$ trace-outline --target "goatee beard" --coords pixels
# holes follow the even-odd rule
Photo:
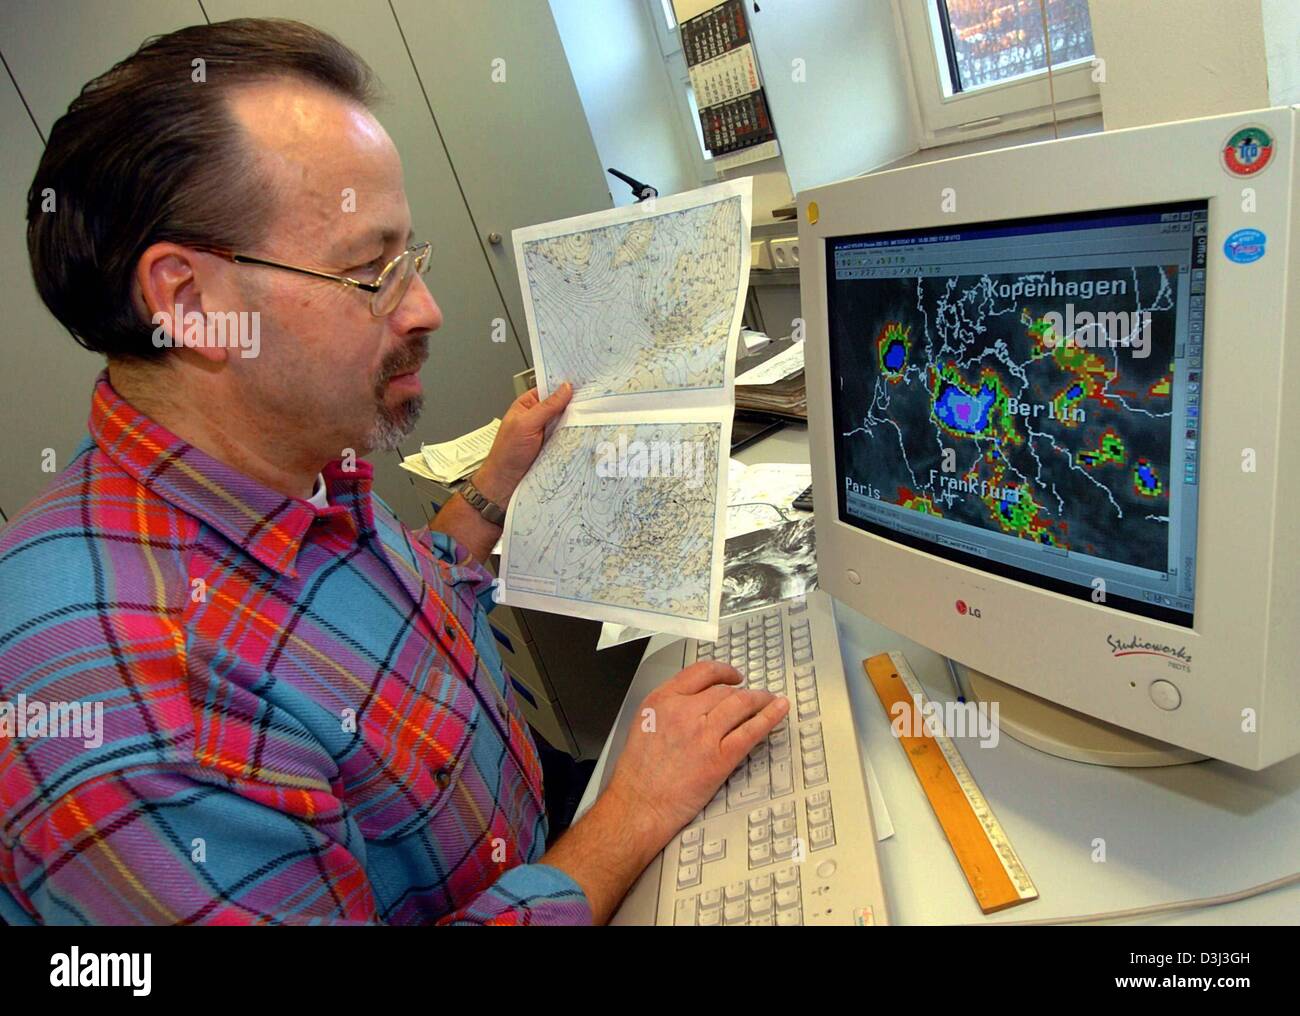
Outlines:
[[[399,448],[401,442],[413,432],[423,407],[423,396],[415,396],[405,400],[393,411],[379,403],[377,417],[369,438],[368,444],[370,451],[393,451]]]

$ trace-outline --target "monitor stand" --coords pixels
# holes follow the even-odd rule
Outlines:
[[[996,701],[999,705],[999,728],[1022,743],[1049,754],[1069,760],[1093,764],[1126,767],[1156,767],[1203,761],[1206,756],[1130,731],[1056,704],[952,661],[967,696],[972,701]]]

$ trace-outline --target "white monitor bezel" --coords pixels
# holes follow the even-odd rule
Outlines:
[[[1283,497],[1300,496],[1300,442],[1283,442],[1281,406],[1300,392],[1298,368],[1284,357],[1284,340],[1300,319],[1296,287],[1286,285],[1298,213],[1292,200],[1296,109],[1285,108],[1110,132],[989,152],[875,174],[814,189],[798,196],[802,309],[805,323],[810,445],[817,516],[819,582],[839,600],[919,643],[1051,701],[1167,742],[1256,769],[1300,750],[1300,661],[1285,673],[1283,660],[1300,645],[1281,628],[1282,610],[1294,629],[1300,596],[1296,566],[1298,544],[1275,509]],[[1203,405],[1195,614],[1192,628],[1155,620],[980,571],[839,522],[830,398],[825,250],[827,238],[1189,201],[1209,201]],[[1272,163],[1255,177],[1236,176],[1224,166],[1223,144],[1239,127],[1261,124],[1275,140]],[[1263,230],[1269,237],[1266,256],[1251,264],[1232,263],[1222,252],[1227,236],[1242,227]],[[1106,636],[1180,648],[1192,662],[1155,654],[1115,654]],[[1150,686],[1161,679],[1176,685],[1182,704],[1173,711],[1156,706]],[[1254,449],[1255,473],[1241,469],[1246,448]]]

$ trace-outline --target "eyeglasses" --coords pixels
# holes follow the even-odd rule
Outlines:
[[[431,263],[429,242],[421,242],[411,246],[389,262],[372,282],[238,253],[222,248],[200,246],[195,248],[226,258],[234,263],[272,267],[338,282],[370,293],[370,310],[375,317],[384,317],[393,312],[401,302],[416,274],[427,274]]]

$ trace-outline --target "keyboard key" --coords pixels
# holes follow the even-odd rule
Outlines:
[[[834,829],[831,824],[810,826],[809,835],[812,850],[816,850],[831,846],[835,844]]]
[[[823,765],[825,764],[825,752],[820,748],[805,750],[802,755],[802,760],[805,767]]]
[[[680,865],[677,874],[677,885],[679,889],[699,885],[701,880],[701,869],[698,863]]]
[[[778,889],[775,895],[776,906],[780,910],[787,910],[800,907],[801,898],[798,888],[793,886]]]
[[[705,863],[720,859],[725,856],[725,841],[720,838],[712,838],[703,842],[702,855]]]
[[[751,897],[758,894],[767,893],[772,890],[772,876],[769,872],[753,876],[749,881],[749,892]]]
[[[798,908],[793,910],[778,912],[776,919],[777,926],[802,926],[802,920],[801,912]]]
[[[750,784],[742,788],[737,788],[734,792],[729,789],[728,794],[728,811],[735,810],[746,807],[759,801],[768,799],[769,795],[768,788],[765,784]]]
[[[770,771],[772,797],[778,797],[793,791],[793,774],[791,762],[787,759],[773,761]]]
[[[772,832],[774,836],[793,836],[796,829],[796,822],[794,817],[787,817],[774,820],[772,827]]]
[[[774,903],[773,893],[768,892],[753,896],[749,899],[749,911],[751,915],[757,917],[771,915]]]
[[[750,826],[748,833],[748,841],[751,846],[769,841],[772,834],[772,830],[771,826],[767,824]]]
[[[720,926],[722,922],[722,912],[720,908],[711,910],[700,910],[698,917],[698,922],[699,926]]]
[[[818,786],[827,782],[827,771],[826,767],[823,763],[822,765],[815,765],[804,769],[804,785],[807,787],[813,787]]]
[[[696,845],[686,847],[682,848],[679,854],[679,864],[691,864],[700,862],[700,847]]]
[[[737,900],[744,900],[746,896],[747,888],[745,881],[736,881],[726,884],[724,897],[726,902],[730,903]]]
[[[761,867],[771,862],[772,858],[772,848],[770,842],[764,842],[750,846],[748,851],[749,865],[752,868]]]
[[[794,850],[794,836],[786,835],[774,839],[772,846],[773,855],[778,860],[788,860],[793,856]]]
[[[816,808],[822,806],[829,806],[831,803],[831,795],[829,790],[822,790],[808,794],[806,798],[806,803],[809,808]]]
[[[701,843],[703,830],[699,827],[687,828],[681,835],[680,841],[683,846],[687,846]]]
[[[678,926],[692,926],[696,925],[697,907],[697,900],[695,896],[677,899],[675,906],[674,924]]]
[[[774,881],[778,889],[797,885],[799,880],[798,869],[794,866],[787,866],[777,870],[774,874]]]
[[[774,926],[775,922],[772,915],[764,915],[766,916],[752,918],[747,922],[748,926]]]
[[[807,813],[807,819],[810,826],[826,824],[830,822],[832,818],[831,810],[829,806],[823,806],[819,807],[809,807]]]
[[[779,818],[794,816],[795,812],[795,802],[791,800],[773,805],[772,809],[774,817]]]
[[[703,891],[700,895],[700,904],[702,909],[716,908],[720,908],[723,901],[722,890],[716,888]]]
[[[725,925],[738,925],[744,923],[746,916],[746,904],[744,900],[727,904],[724,909],[723,918]]]

